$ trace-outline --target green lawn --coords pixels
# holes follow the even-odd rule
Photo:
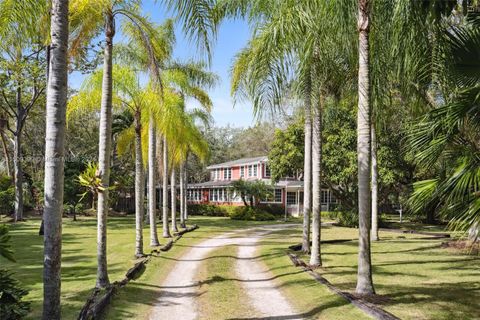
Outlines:
[[[372,254],[374,274],[373,278],[377,293],[387,298],[381,307],[403,319],[480,319],[480,257],[467,255],[440,247],[442,240],[426,240],[424,236],[416,235],[380,232],[381,241],[373,243]],[[363,318],[363,315],[354,316],[352,312],[348,317],[343,313],[334,312],[340,305],[331,302],[331,296],[324,287],[313,282],[311,277],[303,273],[298,273],[299,269],[293,267],[284,250],[291,243],[300,242],[300,228],[274,232],[264,240],[260,251],[264,261],[277,277],[278,284],[297,306],[313,318],[330,319],[338,319]],[[356,283],[357,249],[358,241],[351,241],[343,243],[322,245],[322,256],[324,267],[318,270],[328,280],[345,291],[354,291]],[[322,229],[322,239],[351,239],[357,237],[358,229],[353,229],[327,226]],[[303,259],[308,262],[308,256]]]
[[[70,219],[63,219],[62,276],[62,319],[76,319],[80,310],[95,284],[96,268],[96,219],[81,217],[75,222]],[[177,242],[172,250],[152,259],[142,277],[119,292],[119,303],[113,308],[109,319],[129,318],[133,315],[140,317],[148,312],[149,305],[155,301],[157,291],[149,285],[158,284],[173,266],[176,259],[192,245],[216,234],[226,231],[254,225],[265,224],[265,222],[254,222],[236,221],[224,218],[214,218],[192,217],[189,222],[198,224],[200,229],[184,235],[181,240]],[[42,292],[43,245],[43,237],[37,235],[41,220],[31,219],[26,222],[10,225],[11,242],[17,263],[11,263],[0,257],[0,265],[15,271],[15,277],[22,282],[23,286],[30,291],[26,299],[32,302],[32,310],[27,319],[37,319],[41,318]],[[128,217],[109,217],[108,224],[108,270],[111,282],[122,279],[125,273],[135,262],[134,257],[135,225],[134,216]],[[149,244],[149,228],[145,225],[144,234],[144,243]],[[161,233],[161,224],[158,229]],[[145,246],[147,253],[149,248]]]
[[[382,241],[373,244],[374,281],[378,293],[387,297],[384,308],[403,319],[480,319],[478,311],[480,298],[480,260],[478,256],[470,256],[448,249],[440,248],[441,240],[425,240],[422,236],[380,232]],[[309,318],[338,319],[362,319],[366,317],[362,312],[332,294],[323,286],[318,284],[308,275],[293,267],[285,254],[287,246],[300,242],[300,227],[272,233],[259,243],[259,255],[272,271],[280,289],[290,298],[293,304]],[[266,223],[237,221],[224,218],[195,217],[189,222],[200,224],[200,229],[185,235],[170,251],[152,259],[142,277],[121,289],[107,315],[107,319],[145,319],[151,305],[155,302],[161,281],[173,267],[176,260],[193,245],[222,232]],[[77,223],[65,218],[63,233],[62,294],[62,305],[63,319],[75,319],[80,309],[95,283],[96,261],[96,219],[81,217]],[[30,292],[26,299],[32,301],[32,312],[28,319],[38,319],[41,313],[43,252],[42,237],[38,236],[39,220],[29,220],[28,222],[12,225],[11,232],[17,263],[0,261],[2,265],[15,270],[16,276]],[[110,280],[114,281],[123,278],[125,271],[133,265],[134,241],[134,217],[112,217],[108,223],[108,256]],[[320,271],[329,281],[345,290],[351,291],[355,288],[357,241],[344,242],[322,246],[324,266]],[[214,277],[225,279],[232,278],[233,259],[230,247],[213,252],[201,270],[201,276],[206,279]],[[236,301],[241,301],[241,288],[230,281],[217,281],[204,284],[205,293],[201,301],[216,300],[225,296],[226,306]],[[359,230],[327,226],[322,229],[322,239],[351,239],[356,237]],[[199,311],[206,315],[219,315],[224,311],[206,306]],[[241,315],[245,313],[244,303],[235,306]],[[145,243],[148,243],[148,226],[145,230]],[[232,289],[231,295],[226,294]]]

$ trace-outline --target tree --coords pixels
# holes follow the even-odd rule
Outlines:
[[[53,0],[51,12],[51,36],[49,70],[47,93],[47,123],[45,151],[45,174],[44,193],[45,197],[44,214],[44,269],[43,273],[44,289],[43,319],[61,319],[60,291],[61,283],[61,237],[63,208],[64,182],[64,152],[67,94],[67,83],[68,77],[67,54],[69,29],[68,24],[68,0]]]
[[[38,26],[38,21],[44,21],[48,11],[44,2],[40,1],[21,2],[11,1],[2,1],[0,5],[0,12],[5,13],[2,17],[2,30],[0,34],[2,57],[0,61],[1,74],[0,79],[2,90],[2,102],[0,106],[9,117],[9,121],[5,121],[6,128],[13,135],[13,159],[15,191],[15,221],[22,220],[24,207],[23,190],[24,174],[22,168],[22,141],[24,129],[27,118],[33,107],[37,105],[44,94],[45,88],[46,60],[43,55],[46,48],[45,44],[47,37],[44,26]],[[13,126],[9,125],[11,121],[15,122]]]
[[[112,134],[112,107],[113,85],[112,71],[113,69],[112,61],[113,57],[113,40],[116,32],[115,25],[115,20],[122,16],[130,23],[134,26],[137,32],[145,42],[145,46],[151,48],[152,46],[147,35],[154,35],[155,31],[148,20],[141,16],[138,12],[139,8],[136,1],[98,1],[87,0],[87,5],[83,6],[88,12],[85,16],[78,15],[79,19],[83,19],[76,32],[79,36],[72,42],[78,46],[82,44],[95,35],[97,31],[103,28],[105,40],[102,87],[99,129],[99,171],[104,187],[98,194],[97,225],[98,230],[97,253],[98,266],[97,273],[97,281],[96,285],[101,288],[106,287],[109,283],[107,268],[106,239],[106,222],[107,218],[109,193]]]
[[[303,123],[298,120],[288,125],[286,130],[276,129],[272,146],[268,155],[269,162],[268,163],[271,173],[271,179],[274,181],[279,181],[282,177],[295,176],[300,172],[304,172],[304,150],[301,150],[300,146],[304,145],[304,141],[305,137],[304,132]]]
[[[371,214],[370,187],[371,167],[371,163],[370,159],[371,153],[370,120],[370,102],[369,49],[370,8],[371,4],[369,0],[358,0],[358,23],[359,45],[358,96],[357,131],[358,185],[359,231],[359,243],[358,268],[356,294],[375,294],[372,277],[370,242]]]
[[[440,213],[441,217],[449,221],[449,227],[468,235],[473,242],[479,239],[480,211],[479,181],[480,171],[479,157],[480,151],[479,140],[479,107],[480,79],[478,71],[480,67],[478,60],[471,58],[479,54],[480,33],[478,28],[479,22],[478,15],[467,15],[463,24],[448,27],[442,30],[437,40],[440,45],[434,59],[436,78],[440,79],[439,92],[444,99],[436,101],[435,107],[420,118],[418,122],[412,126],[408,135],[411,148],[415,151],[415,163],[423,169],[434,169],[433,177],[414,183],[414,191],[409,201],[411,209],[415,212],[420,212],[431,206]]]
[[[272,192],[271,188],[262,181],[261,180],[253,181],[247,181],[240,179],[232,182],[230,186],[231,192],[240,196],[245,206],[253,207],[257,205],[259,201],[268,197]]]

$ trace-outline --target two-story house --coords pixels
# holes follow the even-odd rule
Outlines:
[[[270,171],[268,164],[268,158],[265,156],[252,158],[245,158],[218,164],[211,165],[206,168],[210,171],[210,181],[194,184],[189,184],[187,188],[187,197],[188,203],[194,204],[196,203],[226,205],[243,205],[241,198],[232,192],[230,186],[233,181],[241,179],[248,181],[257,180],[261,180],[271,186]],[[259,201],[262,203],[271,203],[283,206],[288,213],[294,216],[298,216],[303,211],[303,181],[297,179],[293,178],[285,178],[272,185],[272,197]],[[321,198],[322,202],[322,210],[327,211],[331,210],[336,203],[336,200],[328,189],[326,188],[322,190]]]

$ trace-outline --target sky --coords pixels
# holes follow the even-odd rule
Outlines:
[[[244,127],[253,126],[254,122],[252,107],[250,102],[238,102],[234,107],[233,100],[230,95],[230,70],[236,53],[246,45],[250,35],[248,24],[244,21],[240,20],[225,20],[220,27],[217,40],[214,45],[213,55],[210,70],[217,74],[220,80],[217,86],[209,91],[213,104],[212,115],[216,126],[223,126],[230,125],[234,127]],[[177,24],[175,28],[176,41],[176,45],[174,49],[174,59],[187,60],[199,58],[200,56],[194,44],[189,42],[183,34],[181,26]],[[173,12],[168,12],[166,8],[152,0],[145,0],[143,6],[143,12],[155,22],[161,24],[166,18],[173,17]],[[70,78],[71,87],[78,88],[83,80],[83,76],[76,74]],[[116,35],[114,42],[120,40],[121,36]],[[194,101],[188,101],[187,104],[194,105]]]

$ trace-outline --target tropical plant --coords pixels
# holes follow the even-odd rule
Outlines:
[[[479,75],[480,65],[477,60],[471,58],[480,54],[480,33],[478,27],[479,15],[471,14],[463,25],[450,27],[440,35],[441,50],[435,58],[438,75],[444,89],[445,103],[438,102],[435,108],[422,117],[418,123],[413,125],[409,137],[410,143],[415,153],[416,164],[423,168],[436,168],[436,173],[432,178],[414,183],[414,192],[410,200],[410,207],[415,212],[424,211],[431,205],[440,213],[441,217],[449,221],[449,226],[454,230],[469,234],[470,238],[475,241],[479,237],[480,215],[480,169],[480,138],[478,134],[480,127],[479,119],[480,111],[480,79]],[[469,67],[465,68],[467,62]]]
[[[0,269],[0,315],[1,319],[20,319],[27,315],[30,309],[30,303],[28,302],[22,301],[23,297],[28,294],[28,291],[20,287],[20,283],[12,277],[12,272],[6,269]],[[0,256],[10,261],[15,262],[13,255],[13,251],[11,250],[9,242],[11,237],[8,233],[8,227],[4,225],[0,225]]]
[[[0,82],[2,89],[2,102],[0,106],[7,118],[2,119],[7,130],[13,137],[13,144],[14,148],[13,157],[15,192],[15,221],[23,220],[24,207],[23,190],[24,174],[22,168],[22,138],[27,118],[33,108],[38,105],[44,96],[45,90],[46,63],[45,54],[49,28],[46,23],[48,14],[48,10],[45,1],[0,1],[1,20],[0,45],[1,56],[0,63]]]

